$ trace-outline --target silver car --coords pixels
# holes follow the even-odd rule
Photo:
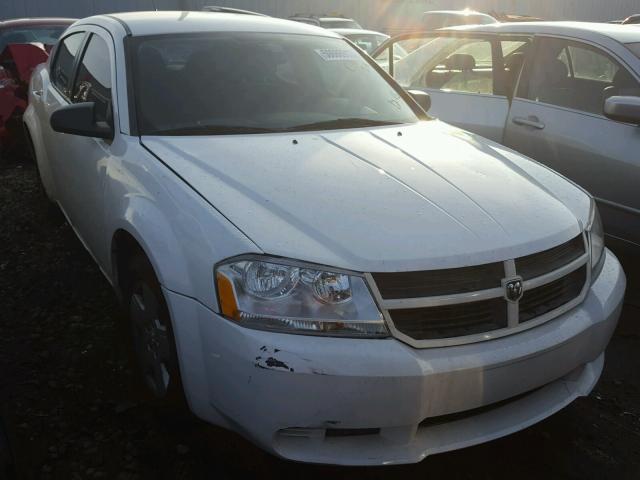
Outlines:
[[[372,56],[404,87],[429,93],[432,103],[430,113],[442,120],[501,143],[544,163],[589,190],[598,199],[610,246],[640,254],[640,116],[640,29],[608,24],[565,22],[537,22],[461,27],[436,32],[408,34],[393,38],[380,47]],[[388,54],[397,50],[409,53],[401,57]],[[387,58],[395,59],[390,65]]]

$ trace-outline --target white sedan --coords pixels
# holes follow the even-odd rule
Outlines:
[[[239,432],[273,454],[300,461],[355,465],[417,462],[430,454],[464,447],[515,432],[550,415],[592,390],[603,368],[604,351],[617,323],[625,290],[625,276],[616,258],[605,248],[597,207],[590,196],[552,171],[497,144],[432,119],[365,54],[333,32],[298,23],[256,16],[212,13],[152,12],[97,16],[75,23],[64,35],[48,63],[35,70],[30,87],[30,105],[24,117],[45,191],[59,206],[126,306],[141,379],[153,397],[171,402],[184,397],[196,416]]]

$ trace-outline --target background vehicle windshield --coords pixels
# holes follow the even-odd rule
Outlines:
[[[135,78],[139,129],[143,134],[180,135],[247,133],[266,133],[272,131],[295,131],[354,127],[417,122],[418,117],[402,97],[400,88],[389,83],[365,60],[364,55],[343,39],[316,36],[233,32],[229,33],[143,37],[135,39],[134,52],[136,67]]]
[[[389,38],[389,37],[385,35],[369,34],[346,34],[345,37],[349,39],[359,47],[366,52],[370,54]]]
[[[21,43],[28,43],[37,42],[49,45],[55,44],[60,36],[65,30],[67,26],[45,26],[43,27],[14,28],[5,30],[0,30],[0,51],[1,53],[8,44]]]
[[[335,28],[344,28],[361,29],[362,27],[354,20],[350,20],[340,19],[336,20],[324,19],[320,19],[320,25],[324,28],[330,29]]]

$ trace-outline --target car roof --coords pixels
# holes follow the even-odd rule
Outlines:
[[[603,23],[552,21],[546,22],[534,22],[500,23],[485,25],[461,26],[451,27],[444,30],[469,31],[496,33],[521,33],[536,34],[534,33],[547,34],[568,35],[586,39],[591,39],[595,40],[599,37],[607,37],[615,40],[621,43],[629,43],[640,42],[640,29],[631,27],[627,25],[623,25]]]
[[[70,25],[78,19],[55,17],[39,17],[37,18],[19,18],[0,21],[0,29],[16,27],[32,26],[53,25]]]
[[[347,28],[332,28],[331,31],[338,33],[341,35],[360,34],[378,35],[380,36],[389,37],[389,35],[376,31],[363,29]]]
[[[229,13],[185,11],[149,11],[147,12],[130,12],[96,16],[81,20],[78,24],[91,23],[108,19],[114,19],[124,26],[132,36],[159,35],[164,34],[206,32],[227,31],[261,32],[319,35],[323,36],[338,37],[338,35],[328,30],[310,25],[292,21],[263,16]]]
[[[260,16],[269,16],[258,12],[247,10],[230,7],[222,6],[206,5],[201,8],[202,11],[211,12],[233,13],[253,15]]]

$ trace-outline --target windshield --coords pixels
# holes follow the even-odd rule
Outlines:
[[[362,54],[343,39],[315,36],[260,33],[231,33],[169,35],[134,38],[135,82],[138,122],[142,135],[192,135],[277,132],[348,128],[417,122],[419,117],[404,100],[399,87],[388,82],[367,62]]]
[[[37,42],[48,45],[52,45],[56,43],[58,39],[67,27],[65,26],[43,26],[39,27],[23,27],[4,30],[0,30],[0,54],[8,44],[32,43]]]
[[[346,20],[342,19],[338,20],[328,20],[322,19],[319,24],[324,28],[330,29],[339,28],[361,29],[362,27],[354,20]]]
[[[640,57],[640,42],[638,43],[632,43],[626,44],[626,47],[632,51],[639,59]]]

